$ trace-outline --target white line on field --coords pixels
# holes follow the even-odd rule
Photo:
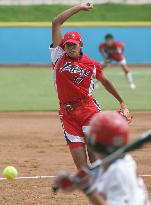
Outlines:
[[[25,179],[48,179],[55,178],[55,176],[31,176],[27,177],[16,177],[15,180],[19,180],[23,179],[27,180]],[[142,174],[144,175],[139,175],[142,177],[151,177],[151,174]],[[5,178],[0,178],[0,181],[4,180],[8,180]]]
[[[151,177],[151,175],[149,174],[146,174],[142,175],[139,176],[143,177]]]
[[[30,176],[28,177],[16,177],[15,180],[26,179],[46,179],[55,178],[55,176]],[[0,178],[0,180],[6,180],[6,178]]]

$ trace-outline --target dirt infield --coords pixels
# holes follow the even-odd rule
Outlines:
[[[53,175],[59,170],[75,170],[68,148],[66,146],[59,119],[56,113],[37,113],[0,113],[0,176],[1,175],[3,168],[8,165],[13,165],[19,170],[19,176],[51,175]],[[80,193],[67,194],[59,193],[56,195],[51,194],[50,186],[52,182],[52,179],[30,179],[32,180],[4,181],[0,181],[0,204],[13,205],[17,204],[20,205],[60,205],[87,205],[89,204],[86,198]],[[151,128],[151,112],[134,112],[134,120],[130,127],[131,133],[131,139],[136,138],[141,133]],[[151,146],[149,145],[144,148],[133,153],[133,156],[137,159],[139,168],[140,174],[151,174]],[[145,180],[151,196],[151,177],[144,177]]]

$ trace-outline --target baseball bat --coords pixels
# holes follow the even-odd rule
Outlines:
[[[97,160],[91,165],[90,170],[100,171],[99,170],[101,166],[102,166],[110,163],[125,155],[127,153],[135,150],[142,147],[144,145],[150,142],[151,142],[151,130],[150,130],[146,132],[141,135],[140,137],[130,144],[124,146],[120,148],[116,151],[108,156],[102,160]],[[60,187],[56,185],[55,184],[52,188],[53,192],[57,192],[58,191]],[[75,176],[76,178],[76,175]]]

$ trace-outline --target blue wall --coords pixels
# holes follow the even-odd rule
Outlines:
[[[0,31],[0,64],[50,64],[50,55],[48,47],[51,42],[51,28],[33,27],[26,28],[18,27],[10,27],[6,28],[1,26]],[[151,27],[75,27],[67,27],[63,29],[63,32],[66,32],[70,30],[75,30],[81,33],[83,37],[84,45],[84,52],[91,57],[92,57],[100,62],[100,55],[98,52],[98,47],[99,43],[103,41],[105,33],[112,33],[116,39],[125,43],[126,47],[125,53],[128,63],[133,64],[151,64]]]

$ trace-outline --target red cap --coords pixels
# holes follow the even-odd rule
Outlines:
[[[77,32],[73,31],[74,32],[70,31],[72,32],[68,32],[64,35],[63,44],[70,43],[78,44],[82,43],[82,39],[81,35]]]
[[[120,147],[128,143],[128,133],[129,129],[128,128],[128,124],[126,120],[118,113],[114,111],[102,111],[104,112],[97,113],[92,119],[90,123],[90,129],[88,135],[88,140],[92,146],[95,145],[99,146],[100,145],[106,146],[106,147],[110,146],[115,147]]]

